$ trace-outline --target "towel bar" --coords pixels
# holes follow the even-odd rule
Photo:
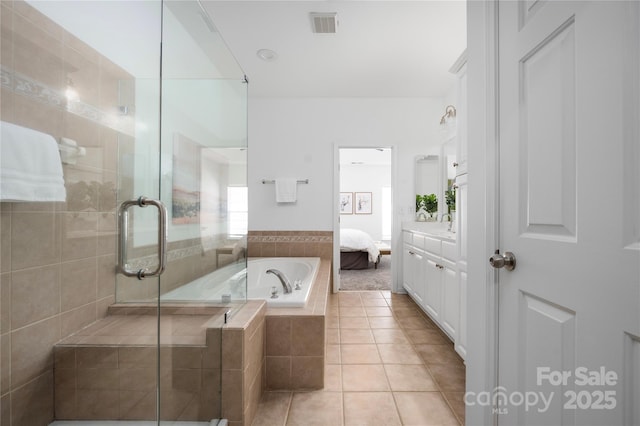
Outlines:
[[[275,180],[262,179],[262,184],[274,184],[275,182]],[[297,183],[300,184],[307,184],[309,183],[309,179],[305,179],[303,180],[297,180]]]

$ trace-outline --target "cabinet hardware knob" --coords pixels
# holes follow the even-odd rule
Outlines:
[[[452,163],[453,167],[458,167],[459,163],[455,162]]]

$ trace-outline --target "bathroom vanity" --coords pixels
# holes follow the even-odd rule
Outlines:
[[[403,227],[403,286],[406,291],[423,310],[444,332],[454,342],[456,350],[464,360],[466,354],[466,271],[461,270],[458,266],[458,261],[461,257],[457,238],[457,234],[446,230],[446,223],[404,222]]]

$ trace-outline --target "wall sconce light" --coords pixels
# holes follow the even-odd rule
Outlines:
[[[441,117],[440,124],[443,125],[447,125],[448,123],[452,123],[455,121],[456,115],[456,110],[454,106],[450,105],[448,105],[445,110],[445,114]]]

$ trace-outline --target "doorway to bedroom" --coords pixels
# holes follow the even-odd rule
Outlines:
[[[365,148],[342,148],[338,149],[339,161],[339,229],[336,238],[340,247],[338,260],[339,266],[339,282],[338,289],[342,291],[381,290],[392,290],[392,256],[391,247],[393,223],[392,218],[393,207],[392,202],[392,149],[388,147],[369,147]]]

